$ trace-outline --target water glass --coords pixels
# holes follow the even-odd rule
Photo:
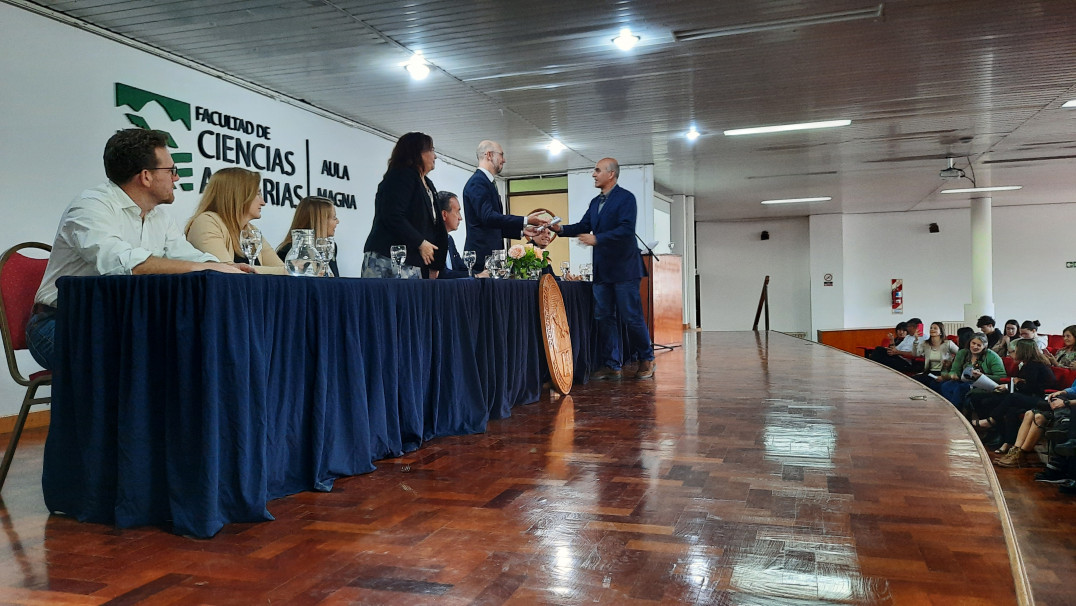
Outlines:
[[[259,229],[251,224],[249,224],[240,232],[239,241],[241,250],[251,266],[255,265],[259,257],[263,243],[262,235]]]
[[[561,263],[562,277],[568,278],[570,274],[570,264],[567,260]]]
[[[336,277],[331,269],[330,264],[335,255],[335,242],[333,237],[324,237],[315,239],[315,246],[324,261],[325,267],[324,275],[327,277]]]
[[[462,257],[463,261],[468,269],[468,273],[469,277],[473,277],[473,266],[476,261],[476,252],[472,250],[468,250],[463,252]]]
[[[407,255],[407,249],[406,245],[392,245],[390,248],[390,255],[395,269],[398,276],[402,271],[402,267]]]

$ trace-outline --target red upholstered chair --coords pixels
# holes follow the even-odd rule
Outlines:
[[[15,352],[28,348],[25,328],[31,314],[36,292],[41,283],[47,263],[47,258],[32,258],[18,252],[23,249],[34,248],[51,253],[51,246],[42,243],[30,242],[16,245],[4,253],[0,260],[0,327],[11,377],[20,385],[27,388],[11,437],[0,466],[0,489],[4,483],[31,406],[51,403],[51,397],[36,397],[38,388],[51,385],[52,376],[50,371],[44,370],[33,373],[27,379],[18,368]]]
[[[1053,334],[1049,335],[1046,335],[1048,340],[1047,348],[1051,353],[1055,353],[1058,350],[1064,346],[1063,334],[1054,335]]]

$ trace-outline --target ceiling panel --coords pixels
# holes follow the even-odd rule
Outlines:
[[[880,6],[863,0],[715,2],[711,0],[517,3],[450,0],[296,0],[219,2],[202,0],[44,1],[40,4],[390,133],[424,130],[434,136],[439,152],[469,163],[479,139],[500,139],[509,157],[505,175],[541,174],[585,167],[610,154],[623,164],[652,163],[661,192],[695,194],[697,215],[702,220],[956,207],[968,201],[936,193],[946,184],[938,176],[948,154],[974,162],[979,183],[1019,183],[1026,188],[994,199],[999,204],[1072,202],[1065,176],[1076,166],[1076,110],[1059,110],[1060,103],[1076,96],[1072,67],[1076,62],[1076,3],[1055,1],[967,0],[901,0],[881,3],[881,17],[815,24],[790,22]],[[733,138],[720,133],[730,128],[838,118],[853,119],[853,125],[842,129]],[[399,65],[419,50],[436,66],[428,80],[413,83]],[[835,199],[823,206],[762,207],[761,199],[827,194]],[[695,28],[747,28],[755,31],[677,43],[673,34]],[[609,42],[625,25],[643,37],[631,53],[620,52]],[[542,148],[554,135],[571,148],[554,159]],[[693,121],[704,135],[692,144],[682,136]]]

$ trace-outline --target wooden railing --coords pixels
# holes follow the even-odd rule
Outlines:
[[[758,331],[760,316],[765,312],[765,330],[770,331],[768,299],[768,285],[771,277],[767,275],[765,278],[758,306],[753,324],[752,331]]]

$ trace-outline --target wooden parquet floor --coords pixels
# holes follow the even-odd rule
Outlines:
[[[405,458],[382,461],[372,474],[338,480],[332,493],[301,493],[269,504],[276,521],[228,526],[213,540],[191,540],[154,527],[119,530],[46,515],[39,490],[44,431],[30,431],[18,453],[0,506],[0,604],[728,604],[761,605],[852,604],[1018,604],[1010,555],[989,474],[974,437],[944,401],[895,373],[844,353],[779,334],[705,333],[674,352],[659,354],[656,380],[577,385],[571,397],[549,397],[515,409],[512,418],[492,423],[486,434],[434,440]],[[1001,474],[1038,605],[1076,602],[1063,588],[1075,578],[1076,503],[1049,486],[1034,484],[1029,470],[1004,470]]]

